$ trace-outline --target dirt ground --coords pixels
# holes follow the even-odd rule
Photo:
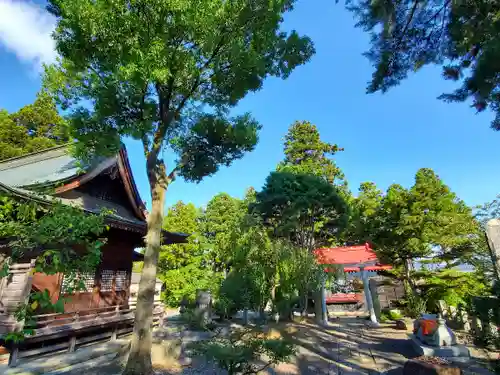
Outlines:
[[[267,374],[283,375],[288,374],[322,375],[347,374],[388,374],[393,375],[402,374],[402,368],[407,359],[417,357],[408,339],[411,324],[408,320],[407,331],[396,330],[394,324],[383,324],[378,328],[369,327],[364,319],[348,318],[339,318],[331,321],[328,327],[320,327],[310,321],[266,325],[266,331],[270,337],[285,337],[294,341],[297,346],[297,354],[291,361],[266,370]],[[157,375],[181,374],[185,375],[194,374],[216,375],[225,373],[200,358],[191,358],[183,354],[180,348],[171,344],[168,333],[163,340],[160,336],[152,350],[152,356]],[[471,353],[473,357],[472,361],[462,367],[464,374],[493,374],[486,369],[488,361],[488,353],[472,348]],[[120,375],[122,363],[115,363],[83,373],[79,371],[78,375],[91,375],[95,374],[112,375]],[[198,341],[203,336],[191,338]]]

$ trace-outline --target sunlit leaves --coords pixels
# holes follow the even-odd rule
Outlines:
[[[26,201],[4,194],[0,196],[0,237],[5,239],[10,250],[9,254],[10,260],[2,265],[4,271],[8,270],[8,264],[15,263],[27,256],[36,257],[35,266],[33,271],[50,275],[61,273],[65,275],[68,290],[73,291],[85,289],[77,275],[82,272],[95,272],[101,258],[101,249],[104,243],[99,237],[105,230],[104,220],[106,211],[99,215],[89,215],[79,209],[61,204],[56,202],[52,205],[43,206],[32,200]],[[60,297],[54,304],[46,289],[38,292],[33,291],[30,296],[30,305],[20,305],[18,313],[19,319],[26,320],[25,327],[30,328],[29,319],[36,311],[51,312],[63,312],[64,302]],[[11,339],[19,339],[18,336]]]
[[[499,73],[500,45],[497,37],[500,24],[499,14],[500,5],[497,1],[483,0],[472,1],[438,0],[425,1],[415,0],[395,1],[347,0],[348,8],[353,11],[358,20],[358,26],[371,33],[371,49],[365,54],[373,64],[375,69],[367,92],[385,91],[398,84],[412,72],[428,64],[444,65],[444,78],[462,82],[461,86],[450,94],[444,94],[439,97],[445,101],[462,102],[472,98],[474,108],[479,112],[489,108],[497,114],[491,126],[496,130],[500,130],[500,98],[498,94],[500,83]]]
[[[325,180],[314,175],[296,174],[281,172],[273,172],[268,177],[262,191],[257,194],[257,200],[253,208],[254,212],[261,216],[265,224],[273,228],[277,235],[292,239],[299,246],[312,250],[322,242],[327,242],[347,225],[348,207],[335,187]]]
[[[180,175],[191,181],[199,181],[205,176],[216,172],[219,165],[227,165],[255,147],[259,125],[247,115],[231,119],[213,113],[225,113],[249,92],[260,89],[265,78],[269,76],[287,78],[293,69],[309,60],[314,51],[311,40],[294,32],[284,32],[280,30],[283,14],[292,8],[294,1],[282,0],[270,3],[266,1],[182,1],[164,0],[127,2],[122,0],[112,2],[83,0],[74,1],[52,0],[47,7],[58,19],[55,37],[58,51],[62,58],[56,67],[47,67],[44,85],[62,106],[71,110],[75,138],[83,143],[77,152],[105,153],[117,145],[117,137],[130,136],[143,142],[146,154],[158,157],[158,149],[173,142],[178,156]]]
[[[46,93],[40,91],[34,103],[24,106],[17,112],[9,114],[6,110],[0,110],[0,160],[46,149],[69,141],[69,131],[67,122],[58,114],[55,103]]]
[[[174,143],[174,147],[181,156],[178,162],[179,168],[179,174],[183,176],[186,180],[199,182],[203,176],[209,175],[215,173],[218,169],[220,165],[229,165],[233,160],[241,157],[244,152],[251,151],[257,142],[260,125],[248,114],[231,119],[227,119],[218,115],[207,114],[199,117],[186,136],[180,138]]]

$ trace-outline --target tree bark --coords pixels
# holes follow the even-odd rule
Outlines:
[[[404,270],[404,278],[406,279],[411,290],[414,295],[418,295],[417,289],[413,280],[411,277],[411,270],[413,267],[411,259],[405,259],[403,264]]]
[[[130,352],[125,370],[123,375],[149,375],[153,373],[151,357],[152,337],[151,332],[153,320],[153,315],[155,284],[158,260],[161,243],[161,238],[165,196],[166,188],[161,182],[161,178],[154,172],[148,171],[152,195],[152,210],[147,220],[148,228],[146,238],[146,248],[144,256],[144,264],[138,291],[137,304]]]
[[[314,304],[315,320],[317,324],[324,325],[326,320],[326,317],[324,316],[322,298],[323,294],[321,288],[320,288],[316,291],[314,291]]]

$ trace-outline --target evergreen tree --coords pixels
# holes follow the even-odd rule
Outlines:
[[[242,221],[248,210],[248,205],[244,202],[225,193],[221,193],[214,196],[209,202],[204,213],[202,226],[204,235],[207,240],[207,247],[209,251],[210,262],[215,269],[221,271],[226,271],[229,269],[239,237],[242,232]]]
[[[277,167],[277,171],[315,175],[324,178],[331,184],[342,185],[346,184],[343,172],[336,165],[331,156],[344,149],[338,147],[338,145],[325,142],[321,140],[319,132],[316,126],[306,121],[301,121],[291,125],[285,138],[285,146],[284,148],[285,158]]]
[[[175,205],[170,208],[164,219],[163,228],[168,231],[185,233],[189,234],[187,243],[179,244],[163,245],[160,251],[158,266],[158,273],[163,273],[169,270],[183,267],[194,262],[193,258],[203,255],[203,246],[205,241],[202,235],[200,226],[201,214],[199,210],[191,203],[186,204],[179,200]]]
[[[382,191],[378,189],[374,183],[370,182],[365,182],[360,185],[358,197],[351,197],[349,201],[350,215],[348,227],[342,237],[343,241],[351,245],[356,245],[368,242],[373,243],[373,236],[376,232],[378,228],[378,216],[383,197]]]
[[[500,130],[500,63],[500,42],[498,38],[500,27],[500,5],[499,1],[483,0],[466,1],[459,0],[347,0],[348,9],[353,11],[358,20],[357,26],[371,33],[371,49],[365,54],[376,68],[367,90],[370,94],[379,90],[383,92],[398,84],[411,73],[428,64],[443,65],[443,78],[461,82],[461,86],[452,93],[440,95],[440,99],[453,102],[462,102],[472,99],[473,106],[479,113],[489,108],[497,114],[491,126],[496,130]]]
[[[376,225],[372,236],[376,251],[381,261],[399,267],[403,270],[401,276],[415,291],[415,287],[411,274],[416,259],[425,258],[432,258],[436,261],[449,261],[453,259],[459,259],[461,252],[468,247],[477,232],[477,224],[470,210],[431,169],[420,169],[415,176],[415,183],[410,189],[406,189],[399,185],[391,185],[382,199],[376,218]]]

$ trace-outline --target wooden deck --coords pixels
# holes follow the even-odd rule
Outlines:
[[[130,333],[133,329],[135,309],[124,308],[122,305],[78,311],[73,313],[49,314],[38,315],[34,317],[36,321],[33,335],[27,336],[21,343],[13,343],[10,349],[9,360],[9,367],[15,367],[20,360],[56,352],[73,352],[79,347],[92,343],[111,340],[115,340],[120,336]],[[153,317],[153,325],[157,324],[161,319],[164,311],[156,308]]]

